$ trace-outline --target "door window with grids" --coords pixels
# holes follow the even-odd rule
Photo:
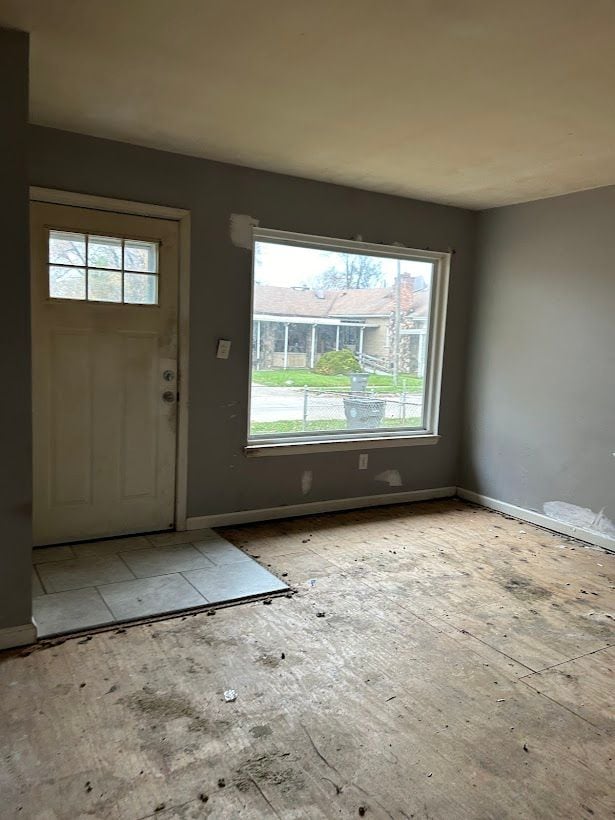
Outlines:
[[[117,303],[136,305],[157,305],[159,288],[158,243],[139,240],[55,230],[50,230],[48,249],[49,283],[49,297],[54,299]]]

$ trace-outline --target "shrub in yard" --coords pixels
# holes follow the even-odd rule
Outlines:
[[[340,375],[361,372],[361,367],[358,361],[351,351],[347,350],[340,350],[338,351],[330,351],[322,355],[319,359],[314,368],[314,372],[327,375]]]

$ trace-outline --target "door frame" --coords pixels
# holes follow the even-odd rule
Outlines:
[[[175,501],[174,509],[176,531],[186,531],[187,511],[189,391],[190,249],[191,214],[188,210],[158,205],[104,197],[35,186],[30,186],[30,202],[41,202],[123,214],[164,219],[177,222],[179,231],[178,258],[178,392],[179,396],[177,421],[176,452]]]

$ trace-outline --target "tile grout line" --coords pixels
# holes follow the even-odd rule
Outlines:
[[[113,553],[124,565],[133,577],[133,579],[137,579],[136,575],[131,568],[127,563],[122,557],[120,553],[116,552],[117,553]]]
[[[38,573],[37,565],[33,565],[33,570],[35,574],[38,579],[40,585],[43,590],[43,595],[45,595],[49,594],[46,589],[45,585],[39,572]],[[42,596],[32,596],[32,598],[37,597],[44,597]]]
[[[134,572],[119,552],[115,552],[107,555],[117,557],[131,574],[131,578],[123,579],[116,581],[108,581],[104,583],[94,584],[90,584],[80,587],[71,587],[67,589],[48,591],[38,570],[38,565],[33,565],[32,567],[38,576],[45,595],[54,594],[60,594],[66,592],[96,588],[110,584],[129,582],[135,580],[144,580],[148,578],[160,577],[177,574],[181,574],[183,570],[168,571],[151,575],[139,576]],[[190,569],[204,569],[208,570],[241,562],[231,562],[228,564],[217,564],[194,545],[190,545],[209,563],[203,567],[195,567]],[[76,560],[77,556],[70,558],[57,561],[44,562],[44,564],[61,564],[67,561]],[[124,551],[127,552],[138,552],[142,549],[154,549],[157,547],[147,547]],[[83,558],[96,558],[96,555],[90,555]],[[240,551],[237,547],[227,542],[234,549]],[[172,545],[165,546],[186,546],[187,544]],[[250,560],[254,560],[247,556],[245,556]]]
[[[113,622],[118,624],[118,620],[113,612],[110,607],[104,599],[97,585],[92,588],[95,589],[98,596],[103,604],[110,614]]]
[[[209,604],[215,603],[211,601],[199,590],[196,587],[190,580],[190,579],[185,576],[183,572],[179,571],[181,572],[176,573],[181,576],[196,592],[196,593],[202,597],[205,602]],[[189,571],[191,570],[186,570]]]
[[[195,567],[189,569],[168,571],[153,575],[138,576],[131,572],[134,577],[113,581],[109,581],[97,584],[90,584],[80,587],[72,587],[62,590],[45,593],[45,595],[49,595],[88,589],[102,587],[114,584],[130,583],[134,581],[147,580],[151,578],[157,578],[181,574],[184,572],[218,569],[244,563],[243,561],[230,562],[226,564],[215,564],[210,561],[211,566]],[[252,559],[258,566],[262,566]],[[43,596],[33,596],[36,597],[45,597]],[[276,577],[273,573],[269,573]]]

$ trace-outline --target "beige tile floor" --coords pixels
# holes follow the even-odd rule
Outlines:
[[[32,577],[33,612],[40,638],[195,608],[285,590],[287,586],[244,552],[210,529],[185,533],[170,533],[122,538],[64,546],[34,549]]]

